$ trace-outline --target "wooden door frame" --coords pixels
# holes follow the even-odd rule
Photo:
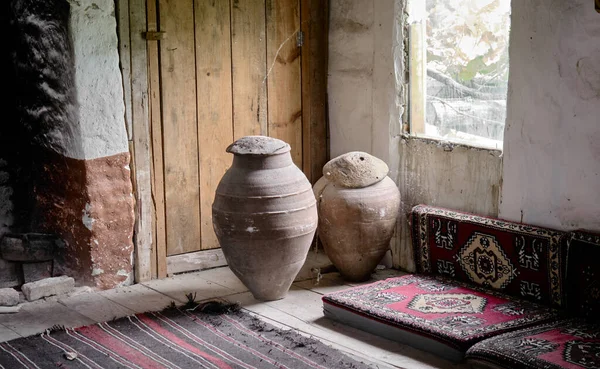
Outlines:
[[[164,210],[164,201],[160,201],[162,190],[155,192],[153,183],[163,183],[159,172],[157,177],[153,170],[155,160],[162,160],[156,151],[161,144],[157,105],[157,94],[153,94],[152,87],[158,83],[157,68],[152,62],[158,53],[157,38],[146,37],[148,31],[157,31],[155,22],[148,18],[156,15],[156,7],[148,3],[154,0],[116,0],[116,7],[120,62],[123,79],[125,114],[131,158],[131,174],[136,203],[135,210],[134,243],[135,247],[134,258],[135,281],[138,283],[167,276],[167,269],[171,274],[192,269],[204,269],[227,264],[220,249],[208,250],[171,257],[176,265],[167,266],[166,249],[163,238],[164,232],[155,218]],[[329,156],[327,93],[328,15],[328,3],[321,0],[300,0],[301,18],[301,29],[303,38],[301,68],[302,77],[303,155],[303,171],[313,185],[321,176],[322,168]]]
[[[153,237],[153,211],[151,191],[150,140],[149,124],[147,48],[146,41],[143,35],[146,31],[146,0],[116,0],[116,7],[120,62],[123,80],[124,99],[130,152],[131,156],[131,175],[136,203],[134,208],[135,216],[134,235],[133,239],[135,248],[133,257],[135,282],[144,282],[153,278],[153,256],[155,252]]]
[[[303,171],[313,185],[322,175],[322,169],[329,158],[328,106],[327,87],[328,61],[328,37],[329,15],[329,1],[315,0],[300,0],[301,28],[303,41],[301,57],[303,134]]]

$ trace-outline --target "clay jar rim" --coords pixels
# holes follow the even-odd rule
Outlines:
[[[236,155],[270,156],[283,154],[291,151],[291,146],[284,141],[274,138],[266,136],[246,136],[237,140],[226,148],[226,152]]]

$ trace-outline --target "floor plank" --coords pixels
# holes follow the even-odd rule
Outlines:
[[[228,300],[238,302],[249,311],[315,337],[338,349],[353,353],[366,359],[392,366],[404,368],[430,369],[435,368],[466,368],[435,357],[427,353],[332,321],[323,317],[322,309],[321,294],[296,287],[292,287],[287,297],[281,300],[264,303],[257,301],[248,293],[227,297]]]
[[[110,300],[104,296],[96,293],[84,293],[59,299],[59,303],[60,303],[84,316],[89,318],[96,322],[103,322],[135,314],[134,311],[118,304]]]
[[[26,337],[43,332],[44,330],[54,326],[71,327],[78,327],[93,324],[93,320],[78,313],[55,301],[37,301],[31,303],[23,304],[19,313],[13,314],[8,314],[0,316],[0,324],[8,328],[21,336]]]
[[[15,339],[21,338],[21,336],[15,332],[8,328],[2,325],[0,325],[0,342],[4,342],[9,341]]]
[[[352,286],[359,286],[390,278],[403,276],[409,274],[402,271],[391,269],[384,269],[382,270],[378,270],[372,274],[370,280],[363,282],[349,282],[348,284]]]
[[[236,293],[232,290],[219,284],[207,280],[199,276],[200,272],[184,274],[174,277],[167,278],[160,280],[155,280],[143,283],[144,286],[168,296],[172,299],[182,303],[188,302],[187,294],[192,294],[195,301],[199,301],[214,298],[230,295]]]
[[[359,360],[372,363],[374,368],[441,369],[467,369],[465,365],[453,364],[432,355],[324,318],[321,299],[323,294],[350,287],[337,273],[324,274],[316,285],[316,279],[307,279],[295,282],[286,298],[278,301],[264,302],[255,300],[252,295],[234,275],[229,268],[225,267],[194,273],[190,273],[138,285],[100,292],[76,293],[59,298],[54,296],[45,301],[24,303],[19,314],[0,314],[0,342],[39,333],[56,324],[71,327],[85,325],[135,313],[161,310],[173,301],[180,305],[186,302],[185,293],[197,292],[197,300],[222,297],[232,302],[238,302],[247,311],[265,321],[282,329],[294,329],[303,335],[312,337]],[[392,270],[382,270],[376,272],[367,283],[403,274]],[[313,256],[306,265],[309,270],[311,263],[322,259]]]
[[[248,289],[235,275],[228,266],[224,267],[216,268],[210,270],[202,271],[201,277],[206,280],[216,283],[228,288],[234,294],[240,293],[249,291]]]
[[[317,278],[294,283],[295,286],[315,292],[322,295],[347,289],[353,287],[341,277],[339,273],[329,273],[322,275],[320,279]]]
[[[141,284],[100,292],[99,294],[116,303],[137,313],[161,310],[170,305],[170,304],[174,299],[147,287]],[[182,304],[184,301],[176,301],[176,303]]]

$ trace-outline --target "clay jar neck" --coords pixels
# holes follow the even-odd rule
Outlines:
[[[232,166],[237,169],[254,170],[283,168],[293,164],[291,156],[289,152],[284,152],[286,153],[267,155],[239,154],[234,154],[234,158]]]

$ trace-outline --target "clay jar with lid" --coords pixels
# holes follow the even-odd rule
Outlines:
[[[214,229],[226,259],[232,271],[248,288],[256,299],[265,301],[281,299],[285,297],[294,279],[305,262],[318,222],[316,202],[310,183],[301,170],[293,163],[290,153],[290,146],[283,141],[265,136],[247,136],[238,140],[228,147],[226,151],[234,155],[232,166],[222,178],[217,188],[212,209]]]
[[[387,176],[389,170],[387,165],[379,159],[364,152],[350,152],[333,159],[324,166],[324,176],[313,186],[318,203],[319,223],[318,234],[327,255],[344,279],[354,282],[361,282],[368,279],[390,247],[390,241],[393,236],[400,205],[400,193],[394,181]]]

